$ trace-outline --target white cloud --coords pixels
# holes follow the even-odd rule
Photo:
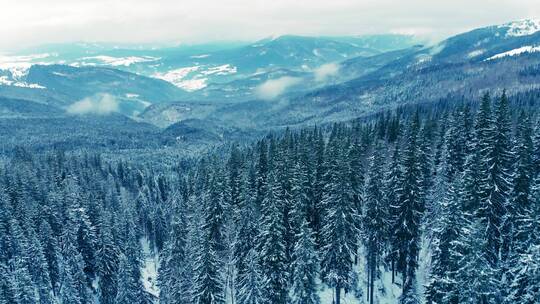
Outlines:
[[[333,63],[327,63],[329,64],[324,64],[313,70],[315,78],[316,82],[323,82],[327,80],[327,79],[338,75],[340,67],[339,64]]]
[[[221,40],[255,39],[277,34],[326,35],[339,35],[387,32],[422,33],[436,32],[439,37],[481,26],[504,23],[513,20],[540,16],[540,7],[537,0],[484,0],[480,1],[460,0],[409,0],[405,1],[385,0],[299,0],[295,1],[285,0],[184,0],[157,0],[153,1],[141,0],[55,0],[51,1],[35,0],[2,0],[0,36],[0,49],[47,43],[78,41],[99,41],[124,43],[155,42],[199,42]]]
[[[115,97],[109,94],[97,94],[97,95],[90,97],[85,98],[71,105],[67,108],[67,112],[71,114],[78,114],[82,115],[86,114],[105,115],[118,111],[119,104]]]
[[[297,77],[284,76],[280,78],[267,80],[267,81],[255,88],[255,92],[258,97],[262,99],[269,100],[273,99],[279,96],[285,92],[289,88],[300,83],[302,79]]]

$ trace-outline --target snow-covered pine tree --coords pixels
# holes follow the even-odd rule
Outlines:
[[[288,272],[286,252],[285,229],[283,221],[283,214],[282,207],[284,202],[280,200],[282,189],[274,172],[271,172],[268,177],[268,184],[265,197],[262,203],[261,231],[258,238],[260,251],[259,253],[262,273],[263,291],[262,290],[263,303],[269,303],[283,304],[288,303],[288,279],[290,275]]]
[[[532,159],[533,165],[534,170],[533,175],[536,176],[540,173],[540,118],[536,117],[536,122],[532,128],[533,134],[534,132],[533,139],[533,144],[534,146]]]
[[[119,262],[118,283],[116,299],[116,303],[121,304],[133,303],[134,304],[147,304],[151,303],[151,298],[144,288],[141,278],[141,273],[142,259],[141,255],[142,251],[141,246],[134,227],[134,219],[132,213],[126,212],[123,221],[125,222],[124,226],[125,242],[121,251]]]
[[[460,290],[458,303],[472,304],[485,303],[497,303],[495,295],[498,291],[498,282],[495,276],[494,270],[489,259],[488,255],[485,250],[487,246],[487,241],[484,237],[484,225],[478,219],[473,216],[469,216],[468,219],[460,224],[460,233],[458,238],[453,244],[451,254],[458,260],[457,271],[451,276],[457,279],[456,284]]]
[[[300,232],[300,228],[304,220],[307,220],[309,209],[311,203],[309,193],[311,186],[307,169],[307,164],[303,161],[297,161],[292,171],[292,208],[290,216],[291,226],[295,235],[294,239],[296,243],[296,237]]]
[[[401,188],[402,176],[402,171],[400,159],[401,155],[399,147],[399,143],[396,143],[393,150],[391,158],[386,171],[384,183],[385,204],[389,209],[389,216],[385,220],[385,238],[388,244],[387,245],[388,257],[390,260],[392,276],[392,283],[395,283],[395,276],[396,272],[401,270],[400,265],[398,265],[398,246],[397,237],[395,233],[397,231],[399,224],[398,220],[399,192]]]
[[[408,299],[415,298],[410,294],[410,290],[415,289],[415,275],[418,264],[418,259],[420,235],[420,222],[423,212],[420,184],[421,180],[421,176],[418,141],[419,121],[418,112],[411,120],[406,136],[406,147],[404,151],[402,161],[403,173],[397,206],[394,212],[397,216],[397,225],[395,233],[398,252],[398,266],[401,270],[403,277],[403,295]]]
[[[77,212],[76,205],[69,208],[64,229],[61,236],[61,241],[60,241],[62,260],[60,264],[60,275],[61,279],[60,288],[60,297],[65,301],[62,303],[68,303],[72,300],[76,303],[86,304],[91,302],[91,297],[88,284],[88,279],[85,274],[84,269],[84,258],[78,250],[77,247],[77,242],[78,226],[80,222],[76,218]]]
[[[523,243],[528,238],[523,233],[521,225],[531,207],[531,186],[534,179],[534,171],[532,156],[533,150],[532,131],[528,115],[522,111],[517,122],[517,142],[515,150],[515,169],[512,192],[511,215],[511,220],[513,227],[513,244],[518,250],[523,248]]]
[[[361,216],[363,201],[363,191],[365,182],[364,177],[365,173],[363,161],[364,157],[364,149],[361,144],[360,139],[354,137],[352,142],[349,146],[347,153],[347,160],[349,164],[349,177],[352,190],[352,194],[353,204],[356,214],[354,220],[355,227],[359,232],[362,227],[362,221]]]
[[[508,201],[511,189],[511,168],[510,125],[508,103],[507,96],[503,94],[499,99],[496,110],[495,118],[491,117],[490,104],[489,96],[482,100],[480,111],[477,118],[478,147],[481,151],[482,170],[481,168],[483,184],[481,188],[482,193],[480,201],[481,205],[478,213],[482,221],[486,225],[487,251],[490,261],[494,267],[507,253],[502,246],[507,246],[507,221],[507,213]],[[494,123],[494,119],[498,123]]]
[[[114,304],[115,302],[117,292],[119,263],[119,258],[120,252],[114,240],[110,223],[112,219],[108,218],[105,218],[101,221],[100,232],[101,237],[99,241],[99,246],[96,252],[96,270],[99,277],[99,302],[103,304]]]
[[[314,232],[317,248],[320,249],[323,245],[323,228],[322,230],[324,211],[323,196],[325,185],[325,180],[326,170],[325,163],[326,147],[324,138],[321,130],[317,128],[313,129],[314,145],[314,160],[315,164],[313,176],[313,200],[309,215],[311,225]]]
[[[530,207],[526,209],[520,219],[520,232],[521,236],[517,254],[510,267],[512,281],[509,287],[510,291],[506,302],[530,304],[536,303],[540,297],[540,200],[540,173],[533,181],[531,187],[531,193],[529,199],[530,203]]]
[[[221,265],[222,264],[219,258],[218,245],[212,234],[212,223],[210,214],[213,210],[205,192],[198,198],[200,206],[194,206],[193,223],[195,230],[191,232],[197,234],[192,238],[196,243],[194,244],[193,267],[193,273],[192,302],[199,304],[216,304],[225,303],[225,292]]]
[[[335,290],[335,296],[336,304],[340,304],[342,290],[348,291],[351,287],[353,276],[352,269],[353,261],[353,257],[357,250],[358,232],[355,226],[355,216],[357,216],[357,212],[354,205],[352,190],[350,184],[350,179],[347,178],[349,168],[347,162],[344,158],[343,147],[344,143],[339,140],[338,136],[342,131],[339,126],[334,126],[331,136],[327,155],[325,168],[327,169],[325,177],[325,186],[323,194],[323,205],[325,209],[324,217],[323,238],[323,246],[321,256],[321,273],[323,280]]]
[[[459,257],[454,253],[459,250],[454,248],[461,232],[460,227],[466,221],[465,214],[461,207],[461,199],[459,195],[459,190],[461,187],[461,179],[459,176],[448,183],[447,189],[440,202],[441,206],[436,225],[434,235],[429,282],[426,289],[426,299],[427,303],[459,303],[460,287],[457,276],[459,267]]]
[[[317,279],[319,261],[315,247],[314,237],[312,232],[306,219],[304,219],[301,225],[300,230],[294,250],[292,265],[293,272],[292,279],[292,298],[291,303],[296,304],[317,304],[321,302],[318,295],[316,279]]]
[[[47,266],[50,278],[52,289],[53,294],[57,294],[58,292],[60,278],[59,269],[59,253],[60,249],[56,238],[53,234],[51,227],[47,221],[43,220],[40,225],[39,228],[40,233],[39,234],[43,248],[44,255],[47,262]]]
[[[44,254],[43,247],[38,238],[37,234],[32,227],[27,227],[28,243],[28,247],[25,253],[29,262],[28,267],[32,280],[36,288],[40,304],[51,304],[55,303],[53,290],[50,278],[50,275],[46,258]]]
[[[12,261],[13,269],[11,277],[14,296],[17,304],[33,304],[41,302],[37,292],[38,286],[35,285],[27,265],[29,261],[27,261],[28,257],[25,256],[24,253],[19,253]]]
[[[0,262],[0,271],[3,275],[0,278],[0,304],[7,304],[16,303],[15,297],[14,290],[12,274],[8,267],[4,262]]]
[[[369,303],[374,304],[374,283],[378,276],[381,253],[384,247],[385,233],[385,221],[389,216],[389,211],[384,200],[384,176],[383,174],[384,154],[381,143],[377,142],[374,149],[373,154],[370,158],[370,163],[364,192],[365,200],[363,211],[363,233],[366,252],[368,287],[368,292],[367,292]]]
[[[121,253],[119,260],[118,285],[118,289],[114,303],[121,304],[146,303],[141,299],[142,289],[142,285],[139,280],[140,279],[133,276],[133,266],[129,258],[125,255]]]
[[[187,258],[187,241],[188,227],[187,216],[188,210],[187,205],[184,200],[177,192],[171,196],[173,200],[173,213],[171,218],[169,236],[161,254],[160,264],[158,276],[158,283],[160,287],[160,304],[184,304],[191,303],[189,286],[190,280],[189,262]]]
[[[262,288],[260,285],[260,269],[258,266],[258,256],[249,256],[250,254],[255,255],[254,249],[259,233],[258,219],[260,218],[256,203],[256,177],[255,168],[251,167],[249,175],[245,175],[241,194],[242,208],[239,215],[239,226],[237,230],[233,249],[235,270],[236,271],[235,288],[236,297],[240,302],[241,292],[248,298],[254,297],[260,302],[260,295],[256,295],[260,290],[253,294],[245,290],[253,287]],[[245,302],[249,300],[244,298]],[[256,259],[253,261],[250,259]]]
[[[262,304],[268,302],[264,302],[263,293],[263,280],[257,254],[254,247],[248,250],[246,257],[246,264],[241,274],[239,272],[238,283],[236,293],[236,299],[238,304]]]

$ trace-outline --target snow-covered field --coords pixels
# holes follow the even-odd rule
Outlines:
[[[493,60],[503,58],[509,56],[515,56],[520,55],[526,53],[530,53],[539,52],[540,50],[540,46],[525,46],[518,48],[498,54],[492,56],[485,60]]]

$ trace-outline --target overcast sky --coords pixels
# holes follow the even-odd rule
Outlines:
[[[394,32],[424,35],[440,38],[480,26],[503,23],[513,20],[540,17],[540,0],[0,0],[0,51],[39,44],[76,41],[132,43],[195,43],[219,40],[251,40],[280,34],[323,35],[352,35]]]

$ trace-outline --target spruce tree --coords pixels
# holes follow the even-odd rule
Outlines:
[[[365,188],[365,205],[363,213],[363,231],[365,242],[367,267],[368,289],[368,295],[369,303],[374,303],[374,283],[378,276],[378,267],[380,263],[380,257],[384,247],[385,231],[385,220],[389,215],[384,200],[384,195],[383,156],[383,152],[381,143],[377,143],[370,160],[370,164],[368,172],[368,176]]]
[[[511,220],[514,227],[514,232],[515,242],[519,242],[514,246],[521,247],[520,243],[526,240],[526,235],[523,234],[521,224],[523,221],[523,217],[527,215],[527,211],[531,208],[531,187],[534,177],[534,169],[532,159],[533,147],[532,136],[532,131],[528,116],[522,111],[517,123],[517,143],[515,151],[516,160],[514,178],[513,182],[511,211],[512,215]]]
[[[213,234],[212,223],[208,221],[209,217],[207,212],[212,211],[209,207],[211,203],[207,200],[205,192],[200,199],[202,204],[196,208],[193,217],[193,223],[199,231],[193,239],[197,242],[194,244],[195,254],[193,264],[193,272],[194,276],[193,281],[192,299],[194,303],[203,304],[217,304],[226,302],[224,298],[225,294],[223,279],[221,271],[221,264],[219,258],[219,254],[217,250],[219,247]]]
[[[316,280],[318,272],[318,259],[313,234],[306,219],[304,219],[301,225],[300,230],[294,250],[292,269],[293,267],[292,304],[318,304],[320,301],[317,291],[317,285]]]
[[[185,304],[190,302],[189,281],[190,283],[189,263],[187,256],[188,249],[187,246],[188,228],[187,205],[184,200],[178,193],[171,195],[173,203],[173,207],[169,234],[163,250],[160,255],[160,266],[158,274],[158,283],[160,287],[160,303],[167,304]]]
[[[481,109],[478,115],[477,130],[479,134],[478,147],[481,151],[481,160],[483,163],[481,171],[484,175],[482,188],[481,205],[478,213],[482,221],[486,225],[487,251],[490,261],[494,266],[498,263],[500,259],[507,255],[508,247],[508,230],[507,211],[509,204],[509,199],[511,188],[511,161],[509,104],[504,92],[497,104],[495,117],[496,125],[490,115],[490,100],[485,98],[482,102]]]
[[[237,294],[236,298],[238,304],[260,304],[264,303],[263,293],[263,280],[261,270],[258,261],[258,257],[253,247],[248,250],[246,257],[246,263],[245,267],[239,275],[237,289]]]
[[[385,231],[385,239],[387,243],[389,257],[391,266],[392,278],[392,283],[395,283],[395,278],[396,270],[401,270],[401,265],[398,265],[398,257],[399,245],[396,232],[400,224],[398,220],[399,192],[401,188],[402,176],[402,171],[400,159],[401,155],[399,147],[399,143],[396,143],[386,172],[384,183],[385,203],[389,210],[389,216],[385,220],[385,225],[387,228]]]
[[[289,276],[287,264],[285,233],[285,228],[283,222],[283,218],[282,207],[284,202],[279,199],[282,189],[273,171],[268,178],[268,189],[265,191],[266,195],[262,203],[263,211],[261,222],[261,231],[259,236],[260,260],[262,272],[263,286],[263,303],[270,303],[283,304],[288,302],[288,280]]]
[[[48,222],[46,221],[42,221],[39,227],[41,242],[46,260],[50,278],[53,293],[56,294],[58,291],[60,278],[59,261],[60,257],[59,254],[60,250],[58,242]]]
[[[250,289],[245,284],[258,286],[261,289],[260,281],[255,282],[252,280],[260,280],[260,270],[257,265],[252,265],[253,263],[258,264],[258,259],[251,261],[254,257],[249,255],[254,255],[253,249],[259,234],[259,227],[258,223],[259,215],[257,211],[256,198],[256,180],[254,169],[250,171],[250,182],[245,181],[241,196],[242,204],[243,208],[240,212],[240,221],[234,244],[234,262],[237,275],[235,282],[236,296],[240,302],[241,290]],[[260,302],[260,295],[254,295]]]
[[[335,126],[330,139],[330,146],[326,164],[327,173],[325,177],[326,184],[324,189],[323,198],[323,205],[325,209],[324,218],[325,224],[323,228],[323,244],[321,256],[321,272],[323,280],[328,284],[335,289],[335,294],[336,304],[340,304],[342,290],[348,291],[351,287],[353,277],[352,268],[353,262],[352,258],[356,252],[357,248],[358,232],[355,226],[355,216],[357,216],[357,212],[354,205],[353,194],[350,185],[350,179],[347,178],[349,169],[343,153],[343,143],[336,138],[341,130]]]
[[[408,299],[412,299],[409,289],[415,289],[415,274],[418,263],[417,257],[419,252],[420,230],[420,221],[422,216],[423,210],[420,188],[420,179],[421,173],[420,166],[418,142],[419,121],[418,114],[415,114],[414,118],[412,118],[406,136],[406,148],[404,152],[402,161],[403,173],[397,206],[394,207],[397,220],[397,230],[395,231],[398,254],[398,267],[401,269],[403,277],[403,293]]]
[[[113,238],[112,231],[110,227],[109,220],[104,220],[100,228],[101,234],[100,232],[101,237],[99,243],[99,247],[96,252],[96,262],[97,274],[99,277],[99,295],[98,295],[100,303],[107,304],[111,304],[115,303],[118,281],[119,259],[120,253]]]

